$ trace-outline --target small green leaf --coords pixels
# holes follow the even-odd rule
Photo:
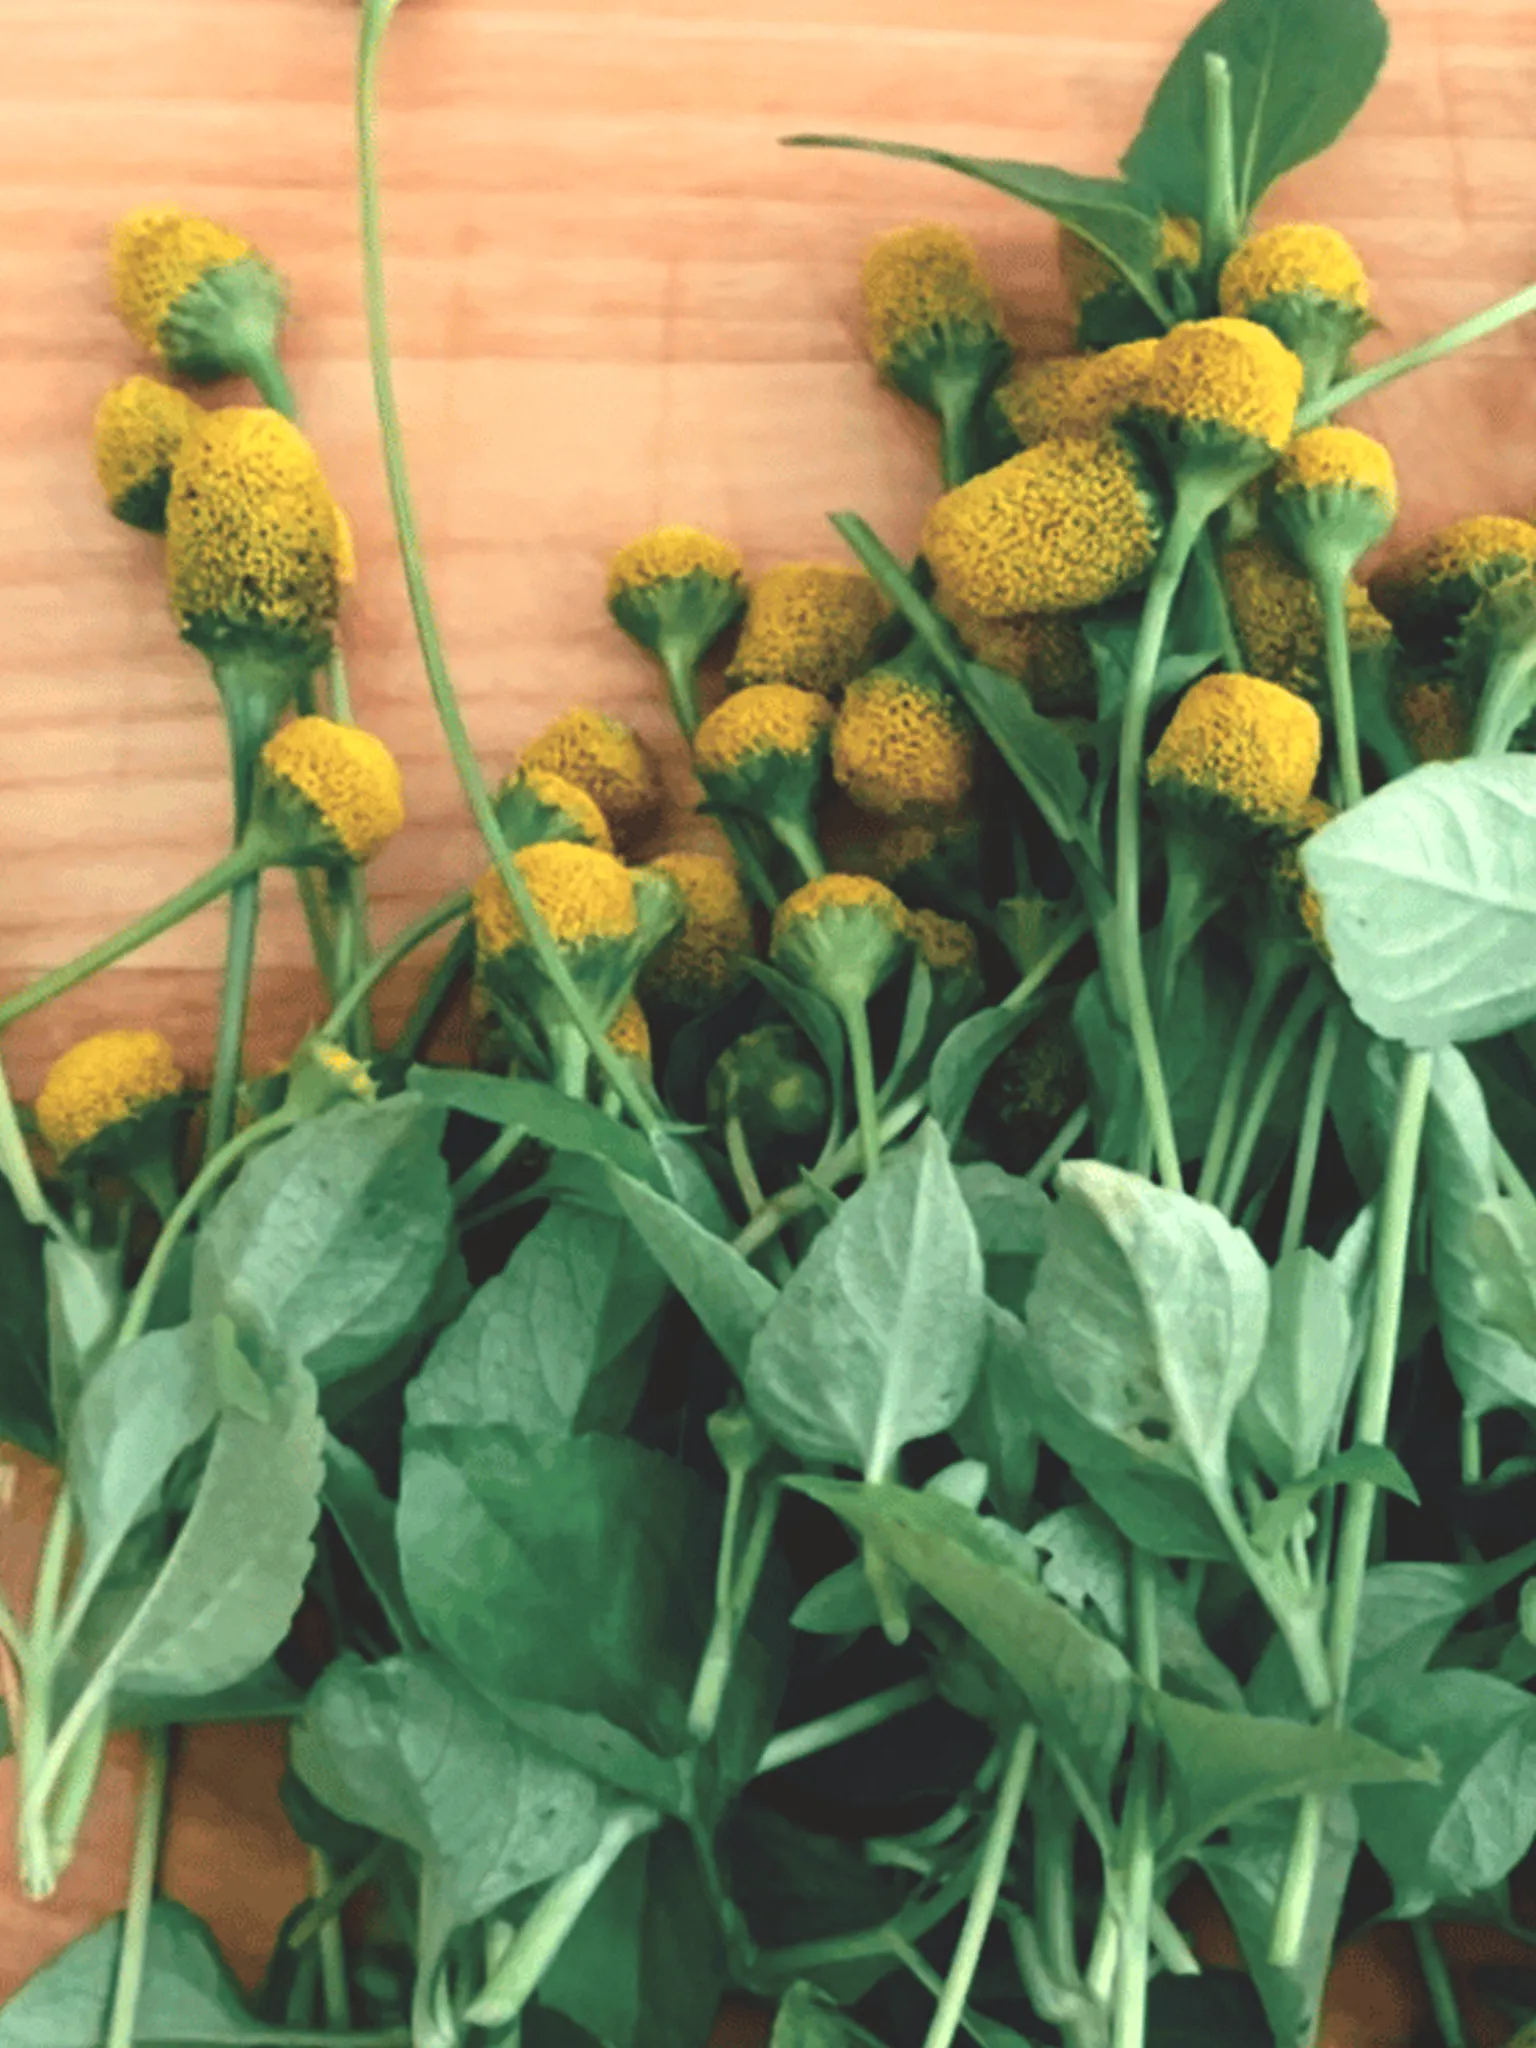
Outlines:
[[[1294,1528],[1304,1520],[1312,1500],[1324,1487],[1365,1482],[1419,1506],[1419,1494],[1401,1461],[1386,1445],[1358,1443],[1333,1457],[1302,1480],[1283,1488],[1279,1494],[1264,1504],[1253,1517],[1252,1531],[1255,1548],[1268,1556],[1277,1554]]]
[[[88,1381],[76,1410],[67,1451],[66,1480],[84,1528],[86,1562],[93,1564],[115,1553],[139,1521],[159,1504],[167,1475],[179,1457],[214,1427],[219,1410],[218,1388],[208,1355],[208,1332],[190,1324],[155,1332],[109,1354]]]
[[[746,1373],[752,1342],[778,1301],[780,1291],[727,1242],[692,1219],[679,1205],[636,1181],[616,1174],[612,1183],[621,1206],[663,1272],[690,1305],[709,1338],[735,1372]]]
[[[642,1134],[606,1115],[595,1106],[574,1100],[542,1081],[501,1078],[460,1069],[415,1067],[409,1071],[410,1089],[423,1100],[497,1126],[516,1127],[557,1151],[568,1151],[601,1160],[662,1189],[666,1179]]]
[[[1284,1255],[1272,1270],[1270,1316],[1258,1370],[1239,1410],[1238,1429],[1269,1479],[1283,1487],[1298,1482],[1324,1462],[1330,1444],[1335,1441],[1360,1353],[1344,1276],[1336,1266],[1313,1248],[1303,1247]]]
[[[355,1451],[328,1435],[326,1442],[323,1502],[399,1644],[407,1650],[423,1646],[410,1612],[401,1575],[397,1543],[395,1504],[385,1497],[371,1468]]]
[[[44,1230],[27,1224],[8,1181],[0,1173],[0,1437],[48,1460],[56,1455],[56,1435],[49,1389],[47,1330],[47,1297],[43,1260]]]
[[[1023,1520],[1037,1478],[1040,1444],[1027,1374],[1021,1369],[1017,1320],[995,1302],[987,1302],[987,1330],[980,1368],[972,1397],[950,1428],[958,1445],[986,1469],[988,1493],[1005,1518],[1016,1523]]]
[[[1469,1249],[1478,1261],[1477,1283],[1479,1302],[1485,1321],[1536,1356],[1536,1226],[1523,1203],[1504,1197],[1493,1197],[1472,1217],[1469,1229]]]
[[[752,1342],[745,1386],[749,1401],[763,1423],[797,1456],[858,1466],[875,1478],[889,1474],[903,1445],[946,1429],[967,1404],[980,1366],[986,1318],[982,1263],[976,1232],[938,1128],[929,1122],[851,1197],[812,1245]]]
[[[1058,838],[1068,842],[1082,834],[1090,793],[1075,743],[1057,724],[1034,710],[1019,683],[979,664],[966,661],[957,672],[956,687],[963,700]]]
[[[1168,212],[1199,218],[1204,210],[1207,149],[1205,58],[1211,53],[1224,57],[1231,73],[1237,212],[1244,221],[1278,177],[1328,148],[1350,123],[1372,90],[1388,50],[1388,27],[1374,0],[1224,0],[1192,32],[1164,76],[1121,166],[1127,177],[1154,194]]]
[[[1486,1038],[1536,1017],[1536,758],[1520,755],[1427,764],[1388,784],[1306,840],[1302,864],[1322,903],[1326,935],[1335,972],[1359,1019],[1380,1036],[1425,1050]]]
[[[958,1142],[976,1095],[992,1066],[1029,1024],[1036,1009],[1001,1004],[978,1011],[958,1024],[946,1037],[933,1058],[927,1086],[930,1114],[950,1144]]]
[[[1098,677],[1097,712],[1100,722],[1119,718],[1128,692],[1139,625],[1128,619],[1088,619],[1082,627]],[[1158,664],[1150,700],[1153,707],[1184,689],[1221,659],[1217,649],[1165,655]]]
[[[121,1252],[115,1249],[99,1250],[79,1246],[75,1241],[50,1236],[43,1248],[46,1301],[50,1404],[59,1436],[67,1436],[73,1413],[88,1376],[110,1347],[124,1307]]]

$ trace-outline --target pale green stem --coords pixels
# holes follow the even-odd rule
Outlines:
[[[4,1174],[24,1220],[36,1227],[46,1229],[62,1240],[71,1242],[70,1233],[46,1199],[19,1121],[4,1064],[0,1060],[0,1173]]]
[[[1038,1742],[1038,1730],[1031,1724],[1020,1729],[1012,1744],[958,1942],[938,2005],[925,2038],[924,2048],[952,2048],[990,1929],[1014,1840]]]
[[[1027,1185],[1038,1188],[1045,1185],[1085,1132],[1090,1122],[1090,1112],[1087,1104],[1082,1104],[1067,1120],[1024,1178]]]
[[[940,373],[934,379],[933,397],[940,428],[941,473],[944,488],[947,492],[968,481],[975,472],[972,424],[976,401],[976,381],[973,377]]]
[[[765,1205],[765,1195],[752,1158],[743,1123],[738,1112],[733,1109],[726,1118],[724,1130],[727,1158],[749,1217],[755,1216]]]
[[[669,642],[664,641],[659,651],[659,657],[666,677],[673,713],[683,737],[691,744],[700,724],[696,664]]]
[[[280,360],[273,349],[251,349],[239,366],[254,386],[265,404],[290,420],[296,420],[298,415],[296,399]]]
[[[1339,564],[1316,565],[1313,576],[1324,625],[1326,663],[1344,808],[1362,802],[1364,794],[1346,603],[1346,574]]]
[[[1156,1871],[1156,1845],[1153,1832],[1153,1806],[1156,1746],[1151,1730],[1145,1726],[1137,1731],[1122,1832],[1125,1867],[1125,1893],[1111,2023],[1111,2048],[1145,2048],[1150,1952],[1150,1922]],[[1132,1630],[1137,1675],[1147,1687],[1157,1688],[1161,1675],[1156,1583],[1151,1561],[1143,1551],[1132,1548],[1130,1565]]]
[[[1214,1202],[1241,1108],[1243,1088],[1258,1034],[1274,996],[1280,979],[1266,954],[1257,963],[1231,1045],[1224,1079],[1206,1146],[1196,1193],[1201,1201]]]
[[[734,1561],[734,1529],[722,1531],[722,1546],[717,1573],[717,1588],[730,1578],[724,1599],[717,1599],[714,1621],[699,1667],[688,1711],[688,1729],[696,1745],[708,1742],[714,1736],[743,1627],[752,1606],[767,1559],[782,1494],[776,1481],[768,1485],[760,1499],[738,1569]],[[730,1552],[724,1547],[729,1534]]]
[[[460,889],[443,899],[402,930],[373,956],[340,998],[317,1035],[326,1041],[339,1038],[359,1007],[364,1004],[379,982],[446,925],[468,914],[472,904],[469,891]]]
[[[1298,433],[1331,417],[1337,411],[1410,372],[1472,344],[1536,310],[1536,285],[1530,285],[1495,305],[1447,329],[1438,335],[1384,360],[1335,386],[1302,409],[1295,422]]]
[[[137,2011],[143,1980],[165,1808],[169,1743],[164,1730],[153,1730],[143,1736],[145,1766],[139,1801],[122,1934],[104,2048],[133,2048]]]
[[[1291,1185],[1281,1240],[1281,1257],[1296,1251],[1303,1242],[1331,1086],[1342,1035],[1343,1011],[1335,1005],[1327,1011],[1320,1031],[1298,1135]]]
[[[771,1241],[792,1217],[816,1205],[819,1198],[857,1168],[863,1144],[857,1133],[835,1149],[809,1177],[810,1186],[800,1181],[776,1194],[733,1240],[733,1248],[745,1257],[750,1257]],[[921,1114],[925,1105],[922,1095],[911,1095],[895,1106],[881,1121],[881,1140],[887,1144],[902,1135]]]
[[[872,1045],[866,1008],[862,1001],[853,998],[839,1005],[851,1053],[855,1097],[865,1177],[872,1179],[878,1171],[882,1154],[882,1131]]]
[[[505,1165],[527,1136],[526,1126],[511,1123],[498,1134],[475,1161],[465,1169],[453,1183],[451,1192],[455,1208],[462,1211],[466,1205]]]
[[[206,1151],[213,1155],[225,1145],[234,1127],[243,1068],[245,1038],[253,975],[260,910],[261,874],[259,869],[238,880],[229,895],[225,974],[222,989],[212,1082],[207,1112]]]
[[[1234,1214],[1273,1099],[1302,1039],[1323,1000],[1322,990],[1311,979],[1303,986],[1281,1024],[1255,1082],[1246,1113],[1226,1173],[1218,1206],[1229,1216]]]
[[[323,2000],[327,2026],[339,2032],[344,2031],[351,2025],[351,2006],[344,1932],[339,1915],[329,1915],[322,1922],[318,1935]],[[334,1875],[323,1851],[312,1847],[309,1852],[311,1894],[317,1900],[325,1898],[334,1886]]]
[[[62,1477],[50,1516],[35,1580],[24,1673],[25,1687],[21,1729],[17,1733],[17,1839],[19,1872],[24,1890],[33,1899],[52,1895],[60,1875],[48,1827],[47,1796],[52,1788],[48,1772],[52,1727],[52,1690],[60,1648],[56,1628],[75,1524],[73,1500]]]
[[[1464,1412],[1460,1423],[1461,1467],[1462,1485],[1470,1487],[1481,1483],[1484,1476],[1484,1462],[1480,1418]]]
[[[1468,2048],[1468,2037],[1462,2017],[1455,1986],[1434,1929],[1428,1917],[1418,1916],[1409,1922],[1416,1953],[1444,2048]]]
[[[898,1683],[882,1692],[784,1732],[772,1739],[764,1748],[754,1775],[760,1777],[877,1728],[936,1697],[932,1681],[921,1678]]]
[[[999,1007],[1015,1013],[1026,1005],[1064,959],[1093,929],[1092,920],[1084,914],[1069,922],[1003,1000]]]
[[[1214,276],[1237,245],[1240,235],[1236,188],[1231,69],[1225,59],[1215,52],[1205,54],[1204,65],[1206,120],[1206,184],[1202,255],[1203,266]]]
[[[773,835],[790,855],[807,881],[818,879],[827,874],[826,862],[814,837],[798,820],[771,820],[770,827]]]

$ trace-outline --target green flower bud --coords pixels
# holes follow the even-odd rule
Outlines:
[[[810,881],[783,900],[774,916],[770,949],[772,963],[791,978],[821,994],[842,1013],[863,1005],[897,971],[911,944],[909,913],[889,889],[867,877],[833,874]]]

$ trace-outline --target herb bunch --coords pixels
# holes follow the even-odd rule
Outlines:
[[[22,1881],[44,1897],[66,1871],[112,1728],[143,1729],[147,1762],[127,1911],[59,1956],[0,2012],[0,2048],[207,2042],[442,2048],[701,2048],[724,1993],[756,2004],[777,2048],[1312,2040],[1339,1930],[1410,1922],[1448,2048],[1464,2039],[1431,1915],[1512,1921],[1507,1882],[1536,1837],[1528,1422],[1536,1408],[1536,759],[1536,525],[1480,514],[1369,571],[1399,512],[1388,449],[1335,416],[1371,390],[1534,309],[1536,289],[1361,371],[1370,280],[1333,229],[1253,220],[1274,179],[1333,141],[1371,89],[1387,44],[1375,0],[1222,0],[1177,55],[1113,179],[846,138],[795,139],[929,159],[1053,214],[1079,349],[1020,361],[974,250],[925,224],[880,238],[862,277],[876,369],[936,422],[939,474],[917,561],[901,562],[854,512],[832,519],[855,560],[784,563],[753,579],[731,542],[676,524],[616,551],[607,606],[659,668],[716,840],[671,846],[654,762],[618,720],[573,708],[489,785],[458,707],[415,526],[389,353],[375,101],[392,0],[365,0],[357,75],[362,240],[381,443],[427,683],[487,854],[484,870],[384,944],[369,932],[365,864],[405,823],[398,768],[355,718],[335,635],[352,545],[281,368],[282,279],[240,235],[170,208],[131,215],[113,239],[113,284],[129,332],[181,384],[245,375],[264,403],[212,409],[162,377],[134,376],[102,403],[95,452],[109,509],[165,542],[169,603],[223,702],[231,746],[231,852],[116,937],[0,1002],[7,1024],[221,896],[229,900],[225,998],[206,1092],[158,1032],[105,1032],[65,1053],[24,1115],[0,1084],[6,1433],[62,1468],[28,1613],[0,1608]],[[288,1806],[316,1872],[252,2002],[233,1988],[202,1925],[154,1893],[172,1727],[261,1714],[292,1721]],[[286,866],[303,896],[330,1012],[276,1073],[246,1073],[246,1013],[263,886]],[[1191,1878],[1220,1898],[1247,1972],[1204,1971],[1181,1927]],[[438,954],[405,1027],[378,1043],[372,992],[434,940]],[[464,991],[477,1043],[471,1067],[432,1058],[441,1012]]]

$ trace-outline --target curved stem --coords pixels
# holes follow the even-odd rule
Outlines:
[[[1344,808],[1364,800],[1359,737],[1347,619],[1345,574],[1336,563],[1315,566],[1313,576],[1323,620],[1327,669]]]
[[[1278,1032],[1256,1080],[1243,1123],[1227,1169],[1218,1205],[1229,1217],[1236,1208],[1273,1099],[1301,1040],[1323,1000],[1322,991],[1310,977],[1298,993]]]
[[[1267,955],[1258,961],[1231,1045],[1224,1080],[1208,1138],[1196,1193],[1200,1200],[1214,1202],[1241,1106],[1242,1092],[1257,1037],[1280,980]]]
[[[641,1130],[654,1136],[664,1122],[630,1065],[611,1045],[583,995],[515,863],[478,763],[449,672],[423,562],[393,376],[382,243],[382,208],[375,120],[378,68],[392,0],[364,0],[356,79],[356,112],[361,236],[370,363],[383,455],[404,574],[423,664],[437,713],[465,796],[546,978],[567,1009],[605,1075]]]
[[[355,1014],[382,979],[446,925],[469,914],[471,898],[468,890],[460,890],[446,897],[407,926],[376,953],[347,988],[316,1036],[331,1041],[340,1037]]]
[[[1282,1258],[1300,1248],[1303,1241],[1332,1080],[1343,1029],[1343,1012],[1335,1005],[1326,1013],[1319,1036],[1298,1136],[1291,1186],[1281,1240]]]
[[[261,875],[259,869],[241,879],[230,892],[225,974],[222,990],[212,1083],[208,1105],[206,1147],[209,1154],[219,1151],[227,1141],[234,1126],[241,1077],[260,911]]]
[[[1454,1982],[1432,1924],[1427,1916],[1419,1916],[1409,1922],[1416,1953],[1438,2029],[1443,2048],[1468,2048],[1468,2036],[1462,2018]]]
[[[696,664],[668,640],[663,639],[658,654],[666,677],[673,715],[684,738],[691,744],[701,721],[698,694]]]
[[[1006,1872],[1038,1743],[1038,1730],[1031,1724],[1020,1729],[1012,1744],[958,1942],[938,2005],[925,2038],[924,2048],[951,2048],[959,2029]]]
[[[1504,300],[1426,340],[1347,379],[1301,409],[1295,424],[1298,432],[1329,418],[1337,411],[1402,376],[1477,341],[1536,310],[1536,285],[1530,285]]]
[[[162,1729],[147,1732],[143,1739],[145,1771],[140,1794],[122,1935],[104,2048],[133,2048],[137,2010],[142,1987],[166,1799],[168,1752],[167,1732]]]
[[[69,1240],[70,1233],[47,1200],[19,1121],[4,1064],[0,1061],[0,1173],[6,1178],[23,1219],[35,1227],[44,1228],[63,1240]]]
[[[875,1729],[937,1696],[932,1681],[922,1677],[903,1681],[883,1691],[777,1735],[764,1747],[753,1777],[761,1777]]]
[[[262,348],[251,351],[241,366],[265,404],[291,421],[298,417],[297,402],[287,375],[275,350]]]

